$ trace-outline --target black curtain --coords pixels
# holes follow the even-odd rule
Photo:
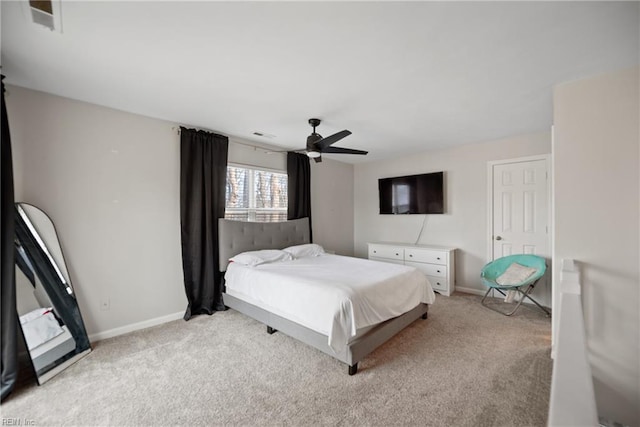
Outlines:
[[[184,282],[188,305],[184,317],[185,321],[198,314],[212,314],[216,311],[224,311],[225,307],[222,298],[222,275],[219,270],[218,247],[218,219],[224,217],[225,208],[226,175],[228,147],[228,138],[217,134],[181,127],[181,233]]]
[[[5,90],[3,81],[1,87],[1,158],[0,162],[1,172],[0,218],[1,236],[0,248],[1,266],[1,388],[1,397],[2,401],[10,393],[16,383],[18,367],[17,362],[17,346],[18,340],[14,256],[14,197],[11,144],[7,113],[4,96]]]
[[[312,239],[311,228],[311,193],[310,162],[307,155],[293,152],[287,152],[288,193],[288,213],[287,217],[289,220],[309,217],[310,235]]]

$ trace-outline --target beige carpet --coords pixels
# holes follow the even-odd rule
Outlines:
[[[550,319],[526,306],[510,319],[480,306],[480,297],[458,293],[450,297],[438,296],[427,320],[418,320],[360,363],[357,376],[347,376],[346,365],[280,333],[268,336],[263,325],[233,311],[198,317],[188,322],[178,321],[96,343],[91,354],[41,387],[22,383],[2,405],[2,416],[42,425],[318,425],[544,426],[546,422],[552,363],[550,359]]]

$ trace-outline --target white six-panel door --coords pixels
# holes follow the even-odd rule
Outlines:
[[[493,165],[493,259],[513,254],[535,254],[543,256],[549,256],[548,239],[548,221],[549,201],[548,192],[546,159],[524,162]]]
[[[547,258],[549,272],[551,255],[549,234],[550,222],[548,171],[548,158],[499,162],[491,162],[490,167],[492,190],[490,195],[491,211],[491,247],[490,260],[513,254],[534,254]],[[551,306],[551,292],[547,280],[540,280],[532,296],[543,305]]]

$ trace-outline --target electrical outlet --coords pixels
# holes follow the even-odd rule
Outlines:
[[[100,302],[100,310],[103,311],[108,311],[110,308],[110,299],[108,298],[103,298]]]

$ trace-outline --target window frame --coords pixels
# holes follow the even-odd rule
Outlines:
[[[248,222],[278,222],[276,221],[256,221],[256,215],[258,212],[271,213],[283,213],[284,219],[286,222],[288,214],[288,193],[287,196],[287,206],[283,208],[256,208],[256,201],[255,174],[251,172],[248,176],[248,182],[249,192],[248,196],[249,204],[248,208],[227,208],[226,192],[225,195],[225,213],[224,217],[227,219]],[[277,169],[239,163],[229,162],[227,165],[227,171],[229,167],[245,169],[253,171],[266,172],[284,175],[287,180],[287,192],[288,190],[288,174],[286,170]],[[227,217],[227,213],[237,213],[241,214],[247,211],[247,219],[245,220],[236,219]]]

